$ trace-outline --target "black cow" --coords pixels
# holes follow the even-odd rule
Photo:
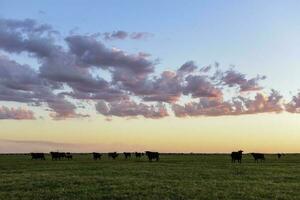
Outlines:
[[[131,153],[129,152],[124,152],[123,155],[124,153],[125,159],[126,159],[131,157]]]
[[[260,153],[251,153],[251,154],[253,157],[256,163],[257,161],[258,163],[258,160],[264,161],[265,159],[265,158],[264,154]]]
[[[154,159],[156,159],[157,162],[159,159],[159,154],[160,153],[156,152],[147,151],[145,152],[150,162],[151,161]]]
[[[93,153],[93,159],[95,160],[99,159],[100,161],[102,154],[94,152]]]
[[[117,157],[118,157],[119,154],[115,152],[112,152],[108,153],[108,155],[109,159],[110,157],[114,159]]]
[[[53,160],[61,160],[62,158],[66,158],[66,156],[67,158],[66,153],[62,152],[50,152],[52,159]]]
[[[279,159],[286,154],[280,153],[277,154],[278,159]]]
[[[241,150],[237,152],[232,152],[231,155],[232,162],[235,163],[236,159],[238,163],[241,163],[242,159],[242,152],[244,151]]]
[[[71,161],[73,157],[70,152],[67,152],[65,155],[65,156],[69,161],[71,158]]]
[[[45,160],[45,156],[44,153],[31,153],[31,156],[32,160],[38,160],[36,159]]]
[[[137,158],[141,158],[142,157],[142,153],[136,152],[135,153],[135,157]]]

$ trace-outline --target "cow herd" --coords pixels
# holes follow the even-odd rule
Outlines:
[[[234,152],[231,153],[231,159],[232,163],[235,163],[237,161],[239,163],[243,162],[242,161],[243,151],[241,150]],[[262,153],[251,153],[252,157],[253,157],[255,162],[262,161],[260,162],[265,161],[265,155]],[[277,156],[278,160],[279,159],[285,154],[278,153]]]
[[[133,153],[129,152],[124,152],[123,154],[125,159],[130,159],[132,154],[135,155],[136,158],[140,158],[146,154],[146,157],[147,155],[149,161],[155,160],[158,161],[159,159],[159,153],[157,152],[146,151],[145,153],[137,152]],[[71,160],[73,159],[73,155],[69,152],[50,152],[50,153],[52,160]],[[43,153],[31,153],[31,159],[34,160],[45,160],[45,154]],[[110,152],[106,154],[108,155],[108,158],[115,160],[119,155],[119,153],[115,152]],[[92,155],[93,160],[101,160],[102,155],[101,153],[93,152]]]
[[[157,152],[147,151],[145,153],[139,152],[132,153],[130,152],[125,152],[123,153],[124,157],[126,160],[130,158],[131,158],[132,155],[136,157],[136,158],[140,158],[146,155],[149,161],[159,161],[159,155],[161,155]],[[73,159],[73,155],[69,152],[50,152],[50,153],[52,160],[71,160]],[[238,151],[234,152],[231,153],[231,162],[233,163],[237,162],[238,163],[242,163],[243,151],[241,150]],[[266,160],[264,154],[262,153],[251,153],[252,157],[253,157],[255,162],[261,162]],[[45,160],[45,154],[43,153],[30,153],[32,160]],[[120,154],[116,152],[111,152],[107,153],[108,158],[115,160]],[[92,159],[95,160],[101,160],[102,155],[101,153],[93,152],[92,155]],[[285,155],[283,154],[278,153],[277,156],[279,160],[280,158]]]

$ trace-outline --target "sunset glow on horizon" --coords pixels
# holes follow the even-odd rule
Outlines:
[[[47,152],[54,150],[77,152],[143,151],[150,150],[162,152],[226,153],[241,149],[245,152],[285,153],[300,153],[300,127],[300,56],[300,16],[298,9],[300,1],[228,1],[193,1],[184,3],[180,1],[131,2],[113,1],[80,1],[75,5],[65,0],[54,6],[51,1],[0,1],[0,153]],[[83,17],[79,12],[86,12]]]

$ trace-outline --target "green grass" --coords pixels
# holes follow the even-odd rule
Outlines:
[[[109,160],[105,154],[100,162],[92,160],[90,155],[74,155],[73,161],[52,161],[48,156],[45,161],[38,160],[32,161],[29,156],[21,155],[0,155],[0,199],[6,200],[15,199],[29,200],[36,199],[89,199],[170,199],[243,199],[247,200],[256,199],[300,199],[300,155],[293,155],[289,154],[279,160],[275,155],[267,155],[265,163],[255,163],[249,155],[244,156],[243,164],[231,164],[229,155],[162,155],[160,162],[149,162],[144,158],[139,160],[134,158],[125,161],[122,155],[116,160]]]

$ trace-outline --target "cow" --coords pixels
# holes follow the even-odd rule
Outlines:
[[[155,159],[157,162],[159,159],[159,153],[157,152],[146,151],[145,153],[149,160],[150,161],[151,161]]]
[[[99,159],[100,161],[102,154],[94,152],[93,153],[93,159],[95,160]]]
[[[238,163],[241,163],[242,159],[242,152],[244,151],[240,150],[236,152],[232,152],[231,155],[232,163],[235,163],[236,159]]]
[[[44,153],[31,153],[31,156],[32,160],[38,160],[36,159],[45,160],[45,156]]]
[[[131,157],[131,153],[129,152],[124,152],[123,155],[124,153],[125,159],[126,159]]]
[[[62,158],[66,158],[66,156],[67,158],[66,153],[62,152],[50,152],[52,159],[53,160],[61,160]]]
[[[265,159],[265,158],[264,154],[260,153],[251,153],[251,154],[253,157],[256,163],[257,161],[258,163],[258,160],[264,161]]]
[[[108,153],[108,155],[109,159],[110,157],[114,159],[116,159],[116,156],[117,158],[119,154],[115,152],[112,152]]]
[[[141,158],[142,157],[142,153],[136,152],[135,153],[135,157],[137,158]]]
[[[277,154],[278,159],[279,159],[286,154],[280,153]]]
[[[65,156],[69,161],[71,158],[71,161],[73,157],[70,152],[67,152],[65,155]]]

